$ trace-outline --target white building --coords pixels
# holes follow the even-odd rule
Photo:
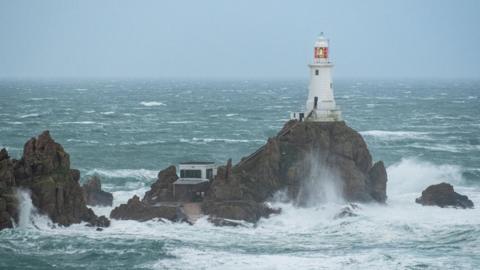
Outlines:
[[[208,181],[213,179],[217,172],[217,168],[214,162],[200,162],[196,161],[194,162],[184,162],[179,164],[180,177],[179,180],[188,181]]]
[[[206,191],[207,191],[211,181],[212,181],[217,173],[217,169],[216,165],[212,162],[185,162],[179,164],[180,177],[174,182],[173,189],[174,198],[176,201],[180,201],[197,202],[203,200]]]
[[[329,41],[321,32],[314,45],[314,54],[313,63],[309,64],[310,72],[310,77],[309,92],[306,104],[306,109],[304,113],[292,113],[290,118],[300,120],[325,122],[342,121],[341,112],[334,99],[332,79],[332,71],[333,65],[329,59]]]

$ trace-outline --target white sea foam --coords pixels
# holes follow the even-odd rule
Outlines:
[[[38,117],[41,115],[37,113],[30,113],[32,114],[27,114],[19,116],[21,118],[31,118]]]
[[[374,130],[370,130],[368,131],[364,131],[360,132],[361,135],[369,137],[372,137],[383,140],[393,140],[414,139],[421,139],[425,140],[428,139],[432,139],[427,135],[430,134],[426,132],[404,131],[392,131]]]
[[[73,124],[88,125],[95,124],[98,122],[92,121],[70,121],[66,122],[63,122],[63,124]]]
[[[140,104],[147,107],[158,106],[163,106],[167,105],[161,102],[155,101],[143,101],[141,102],[140,103]]]
[[[388,167],[387,171],[388,175],[387,193],[389,196],[394,195],[402,195],[412,193],[419,195],[424,189],[430,185],[443,182],[447,182],[456,185],[460,183],[462,179],[462,170],[460,166],[446,164],[438,165],[415,158],[405,158],[400,161]]]
[[[105,112],[100,112],[100,114],[105,115],[112,115],[116,113],[113,111],[107,111]]]
[[[111,178],[133,178],[141,180],[151,180],[156,178],[158,173],[159,172],[155,170],[139,169],[114,169],[112,170],[96,168],[91,170],[90,170],[85,174],[88,175],[92,175],[97,174],[100,176]]]
[[[186,124],[193,123],[193,121],[188,121],[189,120],[185,121],[169,121],[166,123],[171,124]]]
[[[191,139],[180,138],[180,142],[196,144],[202,144],[215,142],[232,143],[240,143],[259,142],[265,142],[265,140],[255,139],[238,139],[218,138],[199,138],[195,137]]]
[[[95,140],[89,140],[73,139],[67,139],[68,142],[77,142],[81,143],[94,144],[98,144],[99,142]]]
[[[29,100],[33,101],[37,101],[50,100],[56,100],[59,98],[49,97],[45,97],[43,98],[30,98]]]

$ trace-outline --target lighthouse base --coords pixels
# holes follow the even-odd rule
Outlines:
[[[330,122],[343,121],[341,111],[337,106],[337,109],[329,110],[325,110],[315,109],[307,113],[301,113],[296,112],[291,114],[289,119],[301,121],[324,122]]]

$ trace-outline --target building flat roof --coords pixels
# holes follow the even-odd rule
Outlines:
[[[179,163],[182,165],[186,165],[190,164],[195,165],[205,165],[214,164],[214,162],[204,161],[191,161],[189,162],[183,162]]]

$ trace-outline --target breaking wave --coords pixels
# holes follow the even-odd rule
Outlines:
[[[151,180],[156,178],[158,173],[159,172],[155,170],[141,169],[116,169],[112,170],[95,168],[86,172],[86,175],[94,175],[96,174],[102,177],[113,178],[134,178],[140,180]]]
[[[427,135],[430,134],[426,132],[404,131],[392,131],[374,130],[370,130],[368,131],[364,131],[360,132],[361,135],[369,137],[377,138],[383,140],[393,140],[414,139],[432,139]]]
[[[147,107],[158,106],[163,106],[167,105],[161,102],[155,101],[143,101],[141,102],[140,103],[140,104]]]
[[[414,193],[418,196],[424,189],[430,185],[446,182],[456,185],[462,183],[462,168],[458,166],[446,164],[438,165],[415,158],[405,158],[400,161],[392,165],[387,168],[388,181],[387,186],[387,196]]]

